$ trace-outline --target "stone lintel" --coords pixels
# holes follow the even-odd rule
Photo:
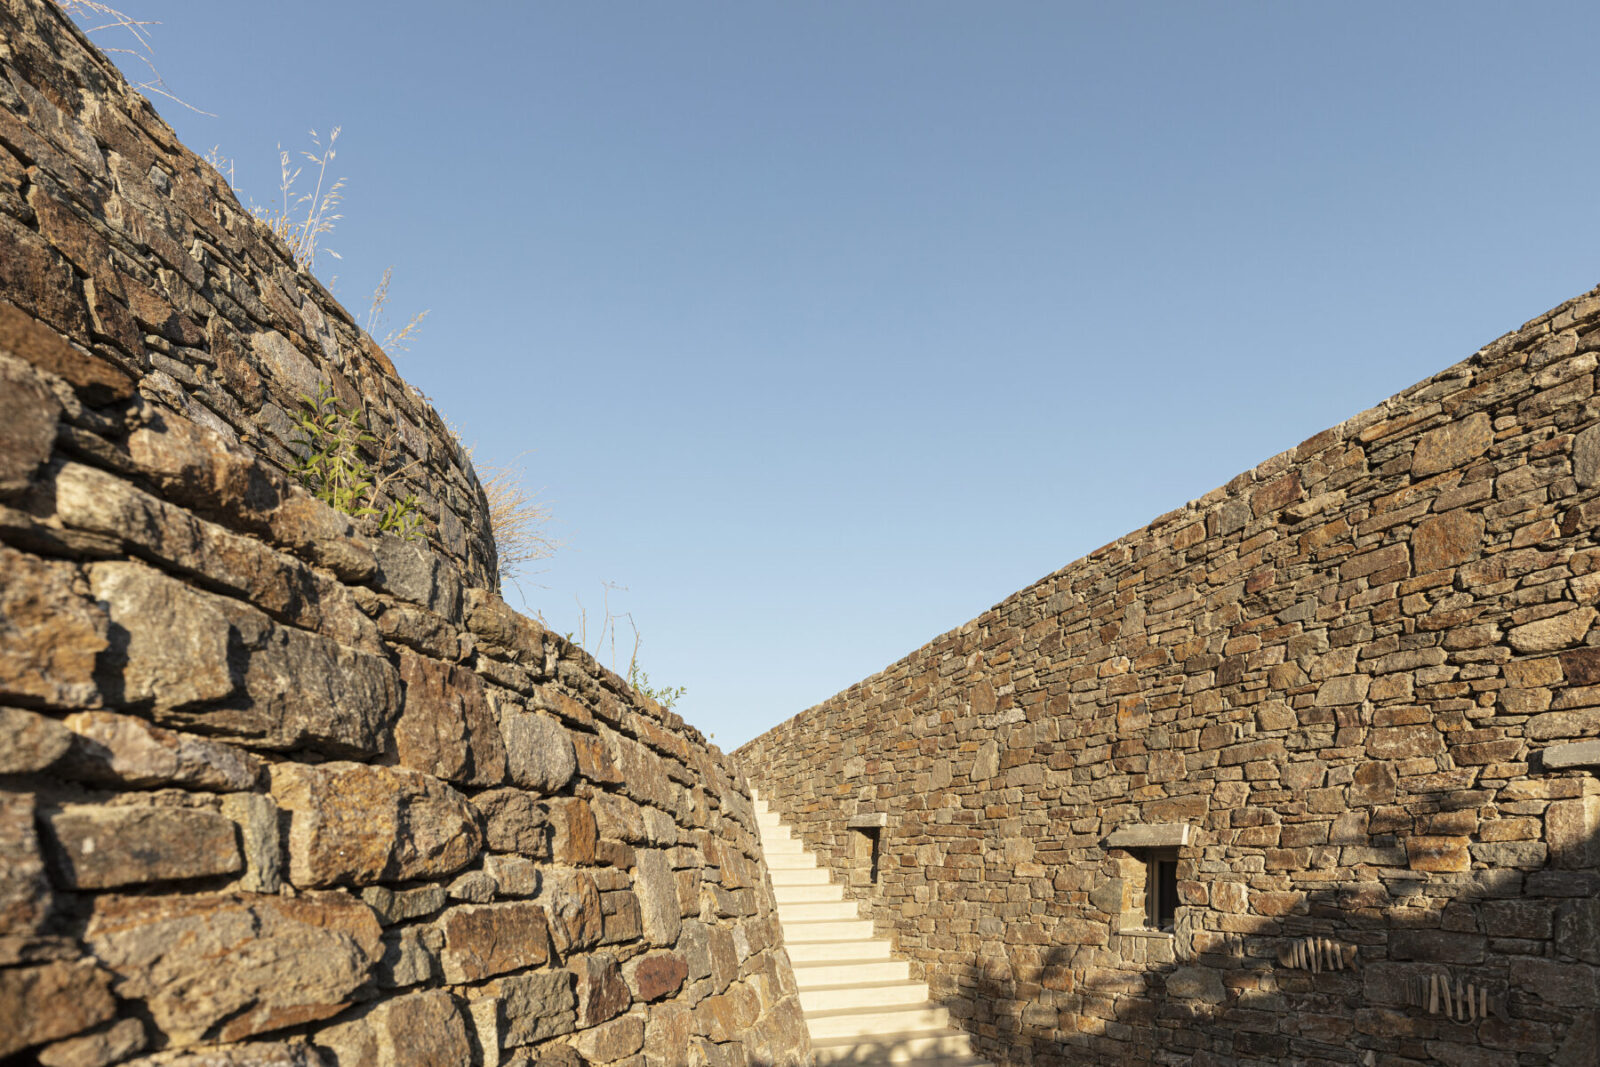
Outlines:
[[[1600,740],[1588,740],[1550,746],[1542,751],[1542,765],[1545,770],[1555,770],[1590,767],[1600,767]]]
[[[877,813],[866,813],[853,816],[848,819],[846,824],[848,828],[882,827],[886,827],[888,819],[887,813],[881,812]]]
[[[1113,831],[1105,840],[1105,847],[1126,849],[1179,847],[1188,844],[1192,835],[1192,827],[1186,823],[1160,823],[1156,824],[1127,824]]]

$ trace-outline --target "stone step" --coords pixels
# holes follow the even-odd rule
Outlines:
[[[774,901],[781,906],[785,905],[829,901],[843,901],[842,887],[829,883],[807,885],[774,885]]]
[[[803,922],[856,920],[860,916],[855,902],[839,900],[828,900],[785,903],[779,906],[782,919],[786,924]]]
[[[866,1007],[803,1012],[813,1040],[823,1040],[833,1037],[868,1037],[885,1034],[920,1034],[935,1036],[948,1029],[948,1011],[940,1005],[923,1005],[889,1008]]]
[[[791,952],[791,961],[797,984],[801,990],[847,984],[859,984],[869,982],[901,982],[910,980],[909,964],[904,960],[863,958],[855,959],[836,957],[814,961],[803,962],[795,960]]]
[[[942,1034],[910,1033],[881,1033],[864,1040],[858,1037],[820,1039],[813,1036],[812,1046],[815,1063],[820,1067],[825,1064],[902,1065],[921,1067],[989,1067],[988,1062],[974,1056],[967,1035],[948,1031]]]
[[[856,903],[844,899],[842,887],[832,884],[829,874],[757,797],[756,813],[786,950],[793,966],[803,1017],[810,1033],[816,1066],[855,1065],[862,1067],[992,1067],[973,1054],[968,1036],[950,1027],[947,1009],[930,1001],[927,984],[912,979],[907,961],[893,958],[889,940],[873,936],[873,923],[860,918]]]
[[[800,1000],[803,1011],[809,1016],[813,1013],[847,1009],[892,1009],[930,1007],[928,989],[925,983],[911,980],[895,981],[860,979],[838,984],[800,986]]]
[[[785,941],[792,962],[796,964],[833,961],[850,962],[888,960],[892,955],[889,944],[885,939],[873,938],[851,939],[805,943]]]
[[[873,923],[865,920],[843,920],[790,922],[783,920],[783,910],[779,908],[779,916],[786,942],[802,943],[820,941],[835,941],[868,938],[874,936]]]

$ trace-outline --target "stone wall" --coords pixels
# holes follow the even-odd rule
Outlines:
[[[387,487],[387,500],[414,494],[427,521],[429,541],[474,583],[497,588],[495,552],[482,489],[459,443],[424,398],[399,378],[386,355],[310,273],[298,270],[289,248],[250,215],[216,171],[177,141],[172,131],[68,19],[46,0],[0,0],[0,249],[0,289],[12,303],[70,337],[136,382],[148,403],[206,427],[275,468],[289,469],[300,401],[325,383],[345,402],[363,408],[376,436],[392,443],[384,473],[399,472]]]
[[[1600,587],[1600,397],[1595,391],[1600,289],[1544,315],[1453,367],[1074,563],[737,751],[753,782],[861,901],[989,1057],[1002,1064],[1595,1064],[1600,1031],[1600,628],[1594,628]],[[1177,905],[1170,931],[1154,930],[1144,893],[1161,845],[1176,856]],[[876,883],[863,834],[882,834]]]
[[[810,1054],[743,776],[702,734],[497,597],[480,489],[441,423],[308,275],[294,273],[284,253],[49,4],[0,0],[0,512],[0,1062],[67,1067],[138,1064],[237,1065],[768,1065],[804,1063]],[[365,534],[285,476],[284,414],[314,377],[328,379],[403,426],[410,486],[427,500],[438,530],[426,543]]]

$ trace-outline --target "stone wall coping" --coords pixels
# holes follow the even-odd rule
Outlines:
[[[1157,824],[1128,824],[1118,828],[1106,837],[1105,844],[1107,848],[1156,848],[1179,847],[1189,844],[1193,835],[1193,829],[1188,823],[1161,823]]]

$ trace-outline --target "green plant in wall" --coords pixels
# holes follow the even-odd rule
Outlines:
[[[390,532],[410,541],[423,538],[422,520],[414,493],[382,507],[377,506],[386,485],[411,466],[410,462],[386,474],[378,473],[391,449],[393,434],[382,442],[371,432],[365,412],[361,408],[343,404],[325,382],[319,383],[316,397],[301,395],[301,409],[295,421],[301,435],[291,442],[304,453],[297,457],[292,473],[319,499],[357,520],[371,520],[378,532]],[[363,449],[377,447],[377,470],[367,462]]]

